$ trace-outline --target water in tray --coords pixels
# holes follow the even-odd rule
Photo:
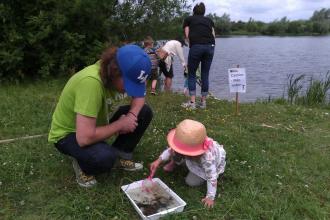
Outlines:
[[[132,198],[135,203],[143,213],[145,216],[149,216],[165,210],[170,209],[176,207],[180,205],[170,194],[166,189],[162,188],[160,184],[158,182],[154,182],[151,188],[149,188],[149,192],[147,192],[141,187],[140,187],[133,189],[127,191],[127,194]]]

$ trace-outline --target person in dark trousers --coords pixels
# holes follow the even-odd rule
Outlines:
[[[132,161],[133,152],[140,140],[152,119],[152,111],[150,107],[145,104],[145,92],[146,94],[145,82],[151,71],[151,63],[149,57],[140,47],[133,45],[127,45],[120,48],[112,47],[105,50],[101,56],[100,60],[94,64],[87,67],[72,76],[64,87],[53,115],[51,127],[48,138],[49,142],[54,143],[55,147],[62,153],[71,156],[73,160],[73,166],[76,176],[76,180],[79,185],[83,187],[89,187],[93,186],[97,183],[94,175],[101,173],[108,172],[112,169],[116,161],[116,167],[131,171],[140,170],[143,168],[142,164]],[[122,97],[125,92],[132,97],[130,105],[122,106],[109,117],[109,110],[115,99]],[[110,146],[105,140],[113,136],[117,137]]]
[[[195,109],[197,107],[206,108],[206,98],[208,94],[209,90],[209,73],[211,65],[213,58],[215,46],[215,41],[214,22],[209,18],[204,16],[205,12],[205,6],[202,2],[195,5],[193,9],[193,15],[188,17],[184,20],[183,25],[185,36],[189,43],[190,48],[188,58],[188,84],[190,99],[187,103],[182,103],[182,107],[191,109]],[[196,71],[199,65],[201,63],[201,102],[196,106]]]

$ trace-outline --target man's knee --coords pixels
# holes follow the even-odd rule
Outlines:
[[[94,163],[95,161],[96,166],[101,167],[108,168],[106,169],[111,169],[113,166],[116,160],[116,154],[113,149],[108,148],[110,149],[104,150],[103,149],[101,153],[100,151],[94,159],[95,159]]]
[[[147,121],[151,121],[151,120],[153,117],[153,112],[151,108],[146,104],[145,104],[141,110],[139,114],[139,119],[145,120]]]

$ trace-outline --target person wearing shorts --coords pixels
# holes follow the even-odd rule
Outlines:
[[[159,69],[161,74],[164,74],[165,77],[168,78],[172,79],[174,77],[173,70],[173,64],[170,65],[170,69],[168,70],[166,66],[166,63],[162,60],[160,60],[159,65]]]
[[[186,45],[183,39],[178,39],[176,40],[171,40],[167,42],[166,42],[164,46],[157,50],[157,54],[160,59],[159,66],[161,74],[162,72],[165,76],[165,90],[170,92],[171,88],[173,75],[173,60],[174,56],[178,56],[184,69],[187,69],[187,67],[183,53],[183,46]]]

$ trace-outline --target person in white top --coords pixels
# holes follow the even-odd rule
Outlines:
[[[170,162],[164,166],[164,171],[171,172],[179,164],[185,161],[187,167],[189,172],[185,179],[186,184],[190,186],[199,186],[206,182],[207,188],[207,195],[201,200],[207,208],[213,208],[217,189],[217,179],[224,171],[226,163],[225,159],[226,157],[226,153],[222,145],[220,145],[215,141],[207,136],[205,127],[202,123],[192,120],[186,119],[179,123],[176,128],[170,131],[167,136],[167,140],[169,147],[160,155],[158,159],[151,163],[150,168],[151,173],[154,174],[161,163],[170,160]]]
[[[173,57],[178,56],[182,65],[185,71],[186,68],[187,70],[187,66],[183,53],[183,46],[186,45],[184,41],[179,39],[177,40],[171,40],[167,42],[166,42],[164,46],[157,50],[157,54],[160,59],[159,65],[160,69],[160,73],[161,71],[165,76],[165,90],[169,91],[171,89],[173,74]]]

